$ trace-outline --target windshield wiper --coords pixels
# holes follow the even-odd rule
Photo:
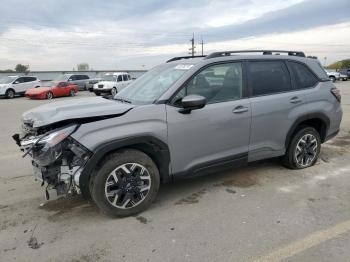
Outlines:
[[[125,103],[127,103],[131,104],[131,101],[127,100],[123,98],[114,98],[114,100],[119,101]]]

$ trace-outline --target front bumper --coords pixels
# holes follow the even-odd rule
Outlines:
[[[74,192],[80,193],[79,180],[80,174],[91,155],[91,153],[84,147],[77,142],[73,138],[68,137],[60,143],[58,148],[53,148],[48,151],[40,152],[43,147],[36,143],[41,139],[38,137],[32,137],[25,139],[21,139],[19,134],[15,134],[13,138],[20,147],[21,151],[30,156],[33,170],[33,174],[36,181],[40,181],[42,185],[47,184],[46,191],[47,193],[47,189],[55,189],[58,195]],[[57,153],[57,155],[52,154]]]

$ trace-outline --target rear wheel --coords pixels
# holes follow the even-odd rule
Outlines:
[[[329,77],[332,82],[336,82],[336,78],[333,76],[331,76]]]
[[[47,92],[46,97],[47,99],[51,100],[53,97],[53,93],[51,92]]]
[[[15,97],[15,91],[12,89],[8,89],[5,94],[6,98],[11,99]]]
[[[96,96],[100,96],[102,94],[99,92],[95,92],[97,91],[94,92]]]
[[[92,179],[91,188],[92,198],[100,209],[107,214],[120,217],[134,215],[146,209],[155,199],[159,188],[160,180],[158,168],[150,157],[141,151],[130,149],[126,149],[109,155],[96,172],[96,174]]]
[[[312,127],[303,127],[297,132],[295,134],[292,139],[285,155],[283,158],[283,164],[287,167],[293,169],[300,169],[309,167],[315,164],[318,158],[320,151],[321,145],[321,141],[319,133]]]

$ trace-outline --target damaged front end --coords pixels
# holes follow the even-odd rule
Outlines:
[[[79,177],[81,172],[91,155],[91,152],[71,137],[70,135],[78,129],[80,125],[72,124],[58,128],[53,127],[39,128],[31,128],[29,123],[24,123],[22,127],[22,135],[16,134],[13,137],[16,142],[24,153],[23,157],[29,155],[32,159],[32,164],[34,171],[34,175],[36,179],[41,181],[42,185],[47,184],[46,191],[46,197],[49,198],[49,189],[55,189],[58,195],[70,193],[80,193],[79,184]]]

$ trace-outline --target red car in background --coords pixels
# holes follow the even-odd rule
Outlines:
[[[51,81],[53,82],[43,83],[42,87],[28,89],[25,93],[25,96],[32,99],[51,99],[56,97],[69,96],[75,96],[75,95],[78,91],[78,86],[75,84],[71,84],[67,82],[65,82]]]

